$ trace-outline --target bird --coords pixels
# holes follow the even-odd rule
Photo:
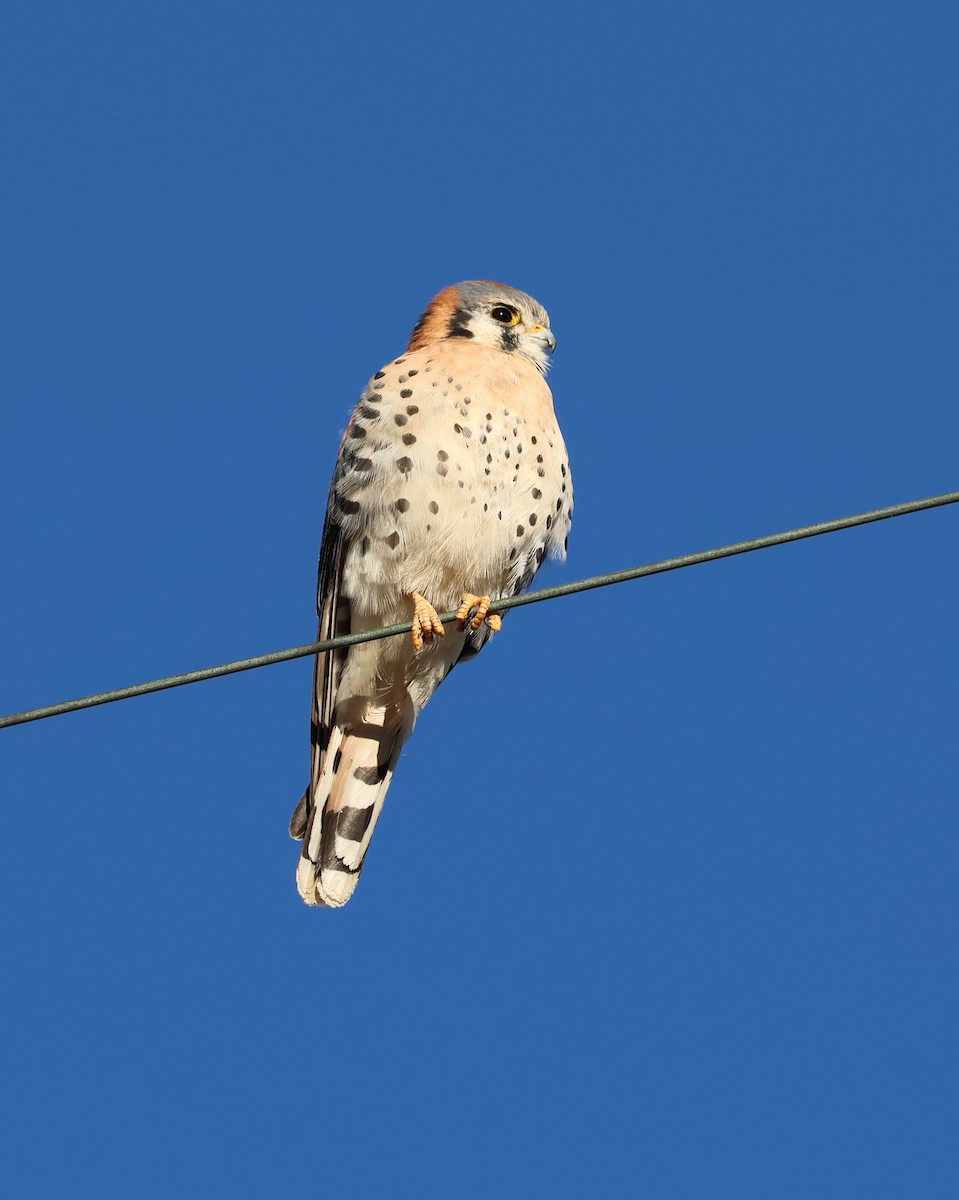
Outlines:
[[[312,703],[310,781],[290,821],[290,835],[303,842],[297,873],[298,892],[308,905],[341,908],[352,896],[401,751],[425,705],[452,668],[475,657],[503,624],[499,614],[489,611],[490,599],[509,597],[526,590],[546,558],[565,559],[573,505],[572,483],[567,452],[545,378],[556,343],[546,309],[528,294],[497,282],[471,280],[446,287],[432,299],[413,329],[406,351],[374,374],[351,417],[340,446],[328,498],[318,567],[319,642],[412,620],[412,633],[330,650],[316,654]],[[455,611],[456,622],[445,625],[439,614]]]

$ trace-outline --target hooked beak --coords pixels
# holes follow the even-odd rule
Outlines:
[[[550,354],[555,350],[556,344],[556,340],[551,330],[548,329],[541,325],[534,325],[527,330],[528,334],[535,340],[544,346]]]

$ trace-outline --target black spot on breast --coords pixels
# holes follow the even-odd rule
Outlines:
[[[400,393],[401,398],[406,399],[410,398],[413,393],[411,389],[403,388]]]
[[[410,369],[408,373],[409,377],[413,377],[419,374],[418,369],[412,368],[414,369]]]
[[[516,537],[521,537],[525,534],[525,529],[522,524],[518,524],[516,528]]]
[[[339,511],[347,515],[354,515],[358,513],[361,507],[359,502],[346,499],[342,497],[337,497],[337,506]]]
[[[537,439],[535,436],[531,436],[531,444],[536,445],[537,443]]]
[[[561,465],[561,475],[565,478],[567,474],[567,467],[565,463]]]
[[[542,491],[538,488],[533,488],[531,494],[533,499],[538,500],[542,497]]]
[[[542,454],[536,456],[536,462],[542,464],[544,461]]]
[[[417,414],[419,410],[418,406],[414,405],[408,405],[406,409],[407,414],[411,416]]]
[[[528,518],[528,524],[532,527],[536,525],[537,521],[537,516],[535,513],[531,513]]]
[[[438,502],[434,501],[430,501],[428,505],[429,511],[433,514],[437,514],[439,510]]]
[[[462,427],[459,423],[454,423],[454,431],[458,434],[462,433]]]
[[[402,473],[406,474],[410,472],[412,468],[412,460],[408,457],[403,456],[396,461],[396,466]]]
[[[439,461],[443,462],[448,461],[449,457],[448,453],[443,450],[438,450],[437,457]]]
[[[400,413],[394,415],[394,420],[397,426],[403,427],[408,423],[408,419],[407,415]]]
[[[510,458],[510,450],[507,448],[504,452],[505,458],[508,459]]]
[[[416,437],[411,433],[403,434],[402,441],[408,446],[413,445],[416,441]]]
[[[446,464],[442,462],[438,464],[436,469],[438,474],[444,478],[448,473],[449,468]]]
[[[562,498],[557,498],[556,502],[555,507],[557,511],[561,511],[562,507]]]
[[[537,467],[537,474],[540,478],[545,477],[545,469],[542,467]]]
[[[552,526],[552,516],[547,514],[545,525],[546,523],[546,529],[549,530]]]
[[[361,541],[360,546],[360,556],[365,556],[369,549],[370,545],[370,541],[369,537],[364,536]]]
[[[385,372],[381,370],[376,373],[373,377],[374,380],[379,380],[385,377]]]
[[[508,559],[510,562],[514,561],[517,555],[517,551],[516,548],[512,548],[509,553]]]
[[[386,545],[393,549],[395,549],[399,543],[400,539],[399,533],[395,531],[383,539]]]
[[[357,457],[353,459],[352,465],[354,470],[361,472],[372,471],[373,463],[371,459],[363,457]]]
[[[405,498],[399,498],[395,503],[395,509],[400,513],[404,513],[409,510],[410,504],[409,500]]]
[[[368,404],[363,404],[359,410],[359,416],[365,419],[374,420],[378,419],[380,415],[380,410]]]
[[[349,431],[349,437],[355,439],[360,439],[365,438],[367,432],[365,428],[358,424],[354,424]]]

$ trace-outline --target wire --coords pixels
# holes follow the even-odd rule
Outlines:
[[[746,553],[911,513],[959,502],[959,490],[786,531],[620,571],[493,601],[489,611],[500,611]],[[312,655],[317,653],[411,632],[411,621],[244,659],[1,717],[0,729],[239,672]],[[440,614],[444,622],[454,620],[456,613]]]

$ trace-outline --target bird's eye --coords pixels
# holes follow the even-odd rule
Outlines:
[[[517,309],[504,305],[496,305],[490,311],[490,315],[493,320],[507,326],[514,326],[518,324],[520,320],[520,315]]]

